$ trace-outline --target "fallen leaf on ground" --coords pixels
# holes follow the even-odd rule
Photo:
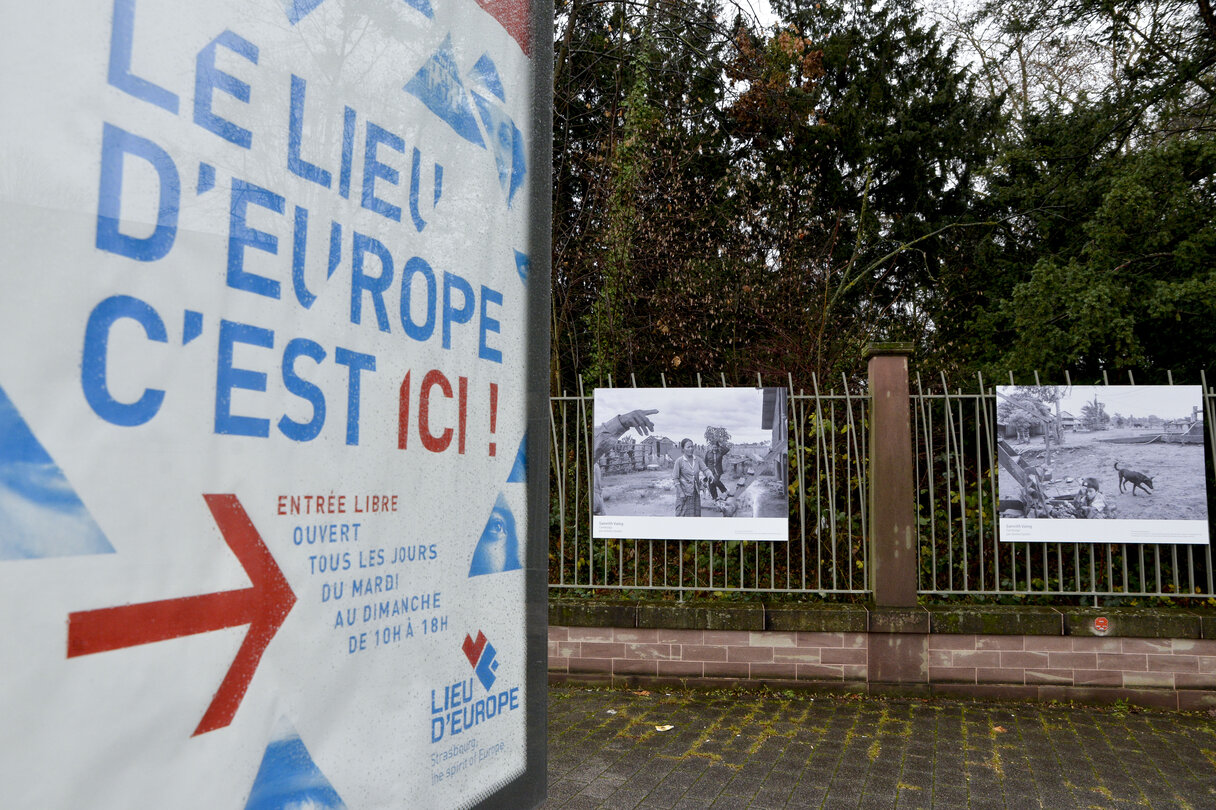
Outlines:
[[[995,726],[993,730],[998,733],[1005,733],[1006,729],[1002,726]]]
[[[671,725],[656,725],[655,728],[656,731],[663,732],[671,730],[675,726]]]

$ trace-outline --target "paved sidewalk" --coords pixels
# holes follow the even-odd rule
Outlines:
[[[743,694],[597,690],[554,685],[549,692],[549,798],[543,808],[673,808],[683,810],[714,808],[1049,808],[1057,810],[1072,808],[1216,808],[1216,716],[1137,710],[944,700],[854,698],[797,693]]]

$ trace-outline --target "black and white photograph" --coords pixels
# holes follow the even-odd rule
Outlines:
[[[781,388],[723,388],[596,389],[594,396],[593,534],[596,538],[774,540],[788,540],[788,501],[787,392]]]
[[[1008,541],[1208,543],[1208,514],[1202,392],[1200,386],[1074,386],[1001,386],[996,388],[998,491],[1001,540]]]

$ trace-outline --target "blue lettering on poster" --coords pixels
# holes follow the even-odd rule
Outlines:
[[[359,428],[361,371],[376,371],[376,357],[337,346],[335,352],[335,362],[348,367],[348,404],[346,444],[353,446],[359,444]]]
[[[114,323],[122,319],[130,319],[140,323],[148,340],[167,344],[167,332],[164,322],[152,307],[140,300],[130,296],[118,295],[103,300],[91,312],[86,325],[81,361],[81,387],[87,402],[97,415],[115,425],[130,427],[144,424],[156,415],[165,397],[165,390],[147,388],[135,402],[121,402],[113,397],[107,384],[107,368],[109,337]]]
[[[326,353],[322,347],[313,341],[298,337],[289,342],[283,355],[282,376],[285,387],[293,394],[309,402],[312,408],[313,418],[307,423],[300,423],[285,415],[278,422],[279,430],[288,438],[299,442],[310,441],[318,436],[325,422],[326,406],[323,392],[318,386],[299,376],[294,363],[301,356],[309,357],[315,364],[320,364],[326,358]]]
[[[282,810],[286,808],[311,808],[315,810],[344,810],[345,804],[331,784],[315,763],[301,738],[286,720],[280,720],[272,739],[268,744],[245,806],[245,810]]]
[[[153,83],[130,72],[135,22],[135,0],[114,0],[113,16],[107,82],[134,97],[159,107],[177,115],[179,102],[177,95]]]
[[[349,199],[350,186],[353,161],[354,143],[357,115],[355,110],[347,106],[344,110],[343,137],[339,182],[339,193],[345,199]]]
[[[232,389],[237,388],[258,392],[266,391],[267,375],[263,372],[237,367],[234,363],[234,351],[237,343],[264,348],[272,348],[274,344],[274,331],[246,324],[222,320],[220,328],[216,383],[216,395],[214,433],[222,434],[250,436],[266,438],[269,434],[269,419],[233,414],[231,410]]]
[[[513,466],[507,478],[507,483],[526,483],[526,452],[527,436],[525,432],[524,436],[521,440]]]
[[[459,77],[450,34],[437,50],[403,89],[423,102],[426,107],[447,124],[461,137],[478,146],[485,146],[474,115],[467,93]]]
[[[280,294],[279,282],[244,270],[245,248],[252,248],[274,255],[278,253],[278,240],[276,236],[247,225],[247,207],[252,204],[280,214],[284,213],[285,200],[282,196],[253,184],[234,177],[231,182],[231,191],[227,264],[227,283],[229,287],[277,299]]]
[[[507,503],[504,495],[500,492],[474,553],[469,572],[470,577],[516,570],[520,570],[519,544],[514,516]]]
[[[164,257],[172,247],[176,236],[180,199],[180,177],[175,164],[167,152],[151,140],[137,136],[106,122],[103,128],[102,151],[96,237],[96,248],[148,263]],[[138,157],[150,164],[157,173],[159,193],[155,228],[149,236],[140,238],[120,231],[120,222],[124,162],[127,155]]]
[[[416,230],[420,232],[424,229],[427,223],[421,216],[419,205],[419,201],[421,166],[421,151],[415,147],[412,156],[410,190],[409,202],[411,217]],[[442,193],[443,165],[435,162],[433,173],[433,183],[434,189],[432,207],[437,207]]]
[[[327,188],[331,186],[331,173],[301,157],[303,133],[303,122],[306,87],[306,81],[293,73],[291,77],[291,87],[289,111],[288,167],[293,174]]]
[[[229,30],[225,30],[200,51],[196,58],[196,74],[193,122],[234,144],[249,149],[252,143],[252,132],[214,113],[212,109],[213,90],[218,89],[245,103],[249,103],[251,96],[251,88],[249,84],[219,69],[216,65],[216,50],[220,45],[257,65],[259,57],[259,50],[256,45]]]
[[[306,309],[311,308],[317,297],[307,289],[304,275],[307,241],[308,209],[296,205],[292,260],[292,272],[293,288],[298,302]]]
[[[259,185],[231,174],[222,178],[211,160],[172,154],[171,142],[144,137],[104,121],[100,148],[96,248],[140,262],[157,262],[176,248],[184,168],[191,175],[197,166],[196,194],[225,190],[228,229],[222,279],[228,288],[306,311],[312,308],[344,262],[350,262],[349,323],[392,335],[395,320],[408,340],[438,342],[444,350],[471,348],[479,360],[502,365],[503,312],[512,293],[474,284],[453,269],[432,266],[423,256],[411,255],[398,273],[391,238],[367,236],[330,219],[328,256],[316,207],[297,204],[265,179]],[[320,343],[286,330],[275,330],[187,307],[163,310],[130,295],[112,295],[97,303],[87,318],[79,362],[81,393],[95,415],[114,426],[139,427],[158,417],[169,392],[155,384],[157,363],[184,357],[151,346],[170,343],[168,323],[182,346],[195,345],[202,336],[215,353],[214,433],[268,439],[274,431],[297,443],[312,441],[331,423],[336,398],[327,404],[321,362],[347,367],[346,444],[358,445],[362,380],[377,369],[376,356]],[[353,183],[357,202],[390,221],[403,222],[406,209],[415,232],[425,230],[444,193],[444,166],[396,132],[365,119],[360,134],[356,110],[338,102],[343,114],[340,159],[311,143],[306,113],[322,114],[320,95],[310,109],[306,72],[283,71],[289,80],[275,166],[317,188],[329,188],[348,201]],[[136,0],[113,0],[109,85],[163,111],[185,115],[195,125],[242,149],[252,149],[254,128],[247,112],[261,77],[259,45],[228,29],[184,57],[196,67],[193,98],[178,95],[153,82],[137,52]],[[462,74],[451,37],[447,36],[405,87],[474,147],[489,148],[508,207],[525,174],[523,136],[505,111],[504,79],[487,53]],[[282,7],[293,25],[321,6],[325,0],[283,0]],[[111,383],[117,369],[145,374],[147,381],[133,389]],[[284,394],[296,400],[293,415],[268,412],[272,397]],[[516,270],[526,284],[529,258],[516,250]],[[402,0],[428,17],[432,12],[429,0]],[[325,261],[325,281],[310,269]],[[361,155],[356,155],[356,136],[363,136]],[[506,565],[519,565],[517,550]]]
[[[401,137],[369,121],[366,126],[366,135],[364,159],[362,205],[365,209],[372,210],[393,221],[401,221],[401,208],[376,196],[376,179],[382,179],[393,186],[399,183],[399,172],[377,158],[378,146],[382,144],[395,151],[404,154],[404,142]]]
[[[0,387],[0,560],[12,560],[113,553],[114,549],[91,516],[62,471],[37,439],[4,390]]]

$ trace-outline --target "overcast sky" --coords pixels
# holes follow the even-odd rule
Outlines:
[[[1108,415],[1121,414],[1125,416],[1145,417],[1153,415],[1166,419],[1175,419],[1190,416],[1192,407],[1202,405],[1201,388],[1197,385],[1153,386],[1087,386],[1075,385],[1068,389],[1060,403],[1061,410],[1067,411],[1077,418],[1081,418],[1083,406],[1097,397]],[[997,389],[1007,396],[1010,392],[1010,387],[1001,386]]]
[[[594,420],[597,426],[617,415],[636,409],[658,409],[649,418],[655,423],[655,433],[678,442],[684,438],[691,438],[697,444],[705,444],[704,434],[707,426],[721,426],[729,430],[732,444],[771,442],[771,430],[761,429],[763,388],[650,388],[628,389],[595,389]],[[624,434],[639,441],[644,437],[633,429]]]

